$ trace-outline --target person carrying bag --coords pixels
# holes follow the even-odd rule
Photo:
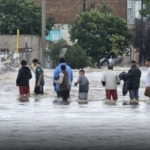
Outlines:
[[[146,87],[144,95],[145,95],[145,96],[150,98],[150,58],[147,58],[146,61],[146,66],[148,66],[149,67],[146,80]]]

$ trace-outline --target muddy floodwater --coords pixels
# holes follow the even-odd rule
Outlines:
[[[38,97],[32,95],[28,102],[23,102],[18,100],[18,89],[15,85],[15,79],[17,72],[9,73],[0,76],[0,82],[0,150],[79,150],[108,150],[106,149],[115,150],[128,150],[132,149],[141,150],[146,150],[150,149],[150,101],[143,95],[145,83],[146,71],[143,71],[140,90],[141,100],[138,105],[122,105],[123,100],[129,100],[128,95],[123,98],[121,88],[122,84],[118,87],[119,99],[115,105],[111,105],[105,104],[104,97],[105,99],[105,90],[100,83],[101,74],[105,71],[88,71],[86,74],[90,81],[90,86],[89,99],[88,103],[83,103],[77,102],[78,87],[72,87],[71,98],[69,102],[65,104],[58,102],[53,102],[56,98],[53,91],[52,80],[45,78],[46,82],[45,89],[46,95]],[[53,70],[45,70],[46,75],[52,76]],[[74,71],[74,81],[76,81],[78,76],[77,71]]]

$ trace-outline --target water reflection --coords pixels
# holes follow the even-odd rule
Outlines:
[[[80,100],[82,101],[78,101],[79,106],[80,105],[83,105],[88,104],[88,101],[86,100]]]
[[[70,105],[70,101],[57,100],[55,100],[54,99],[53,104],[58,105]]]
[[[29,97],[20,97],[17,99],[21,102],[26,103],[24,102],[29,102]]]

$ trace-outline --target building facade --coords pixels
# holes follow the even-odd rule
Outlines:
[[[45,0],[46,2],[46,14],[52,14],[55,19],[55,23],[58,24],[67,24],[72,22],[77,14],[83,10],[83,0]],[[127,0],[85,0],[86,2],[86,8],[92,3],[94,2],[96,7],[96,8],[100,8],[102,5],[103,4],[108,4],[106,5],[112,9],[112,13],[118,16],[127,20]],[[42,4],[42,0],[29,0],[32,1],[37,1],[40,5]]]
[[[141,10],[141,0],[127,0],[127,21],[129,25],[135,25],[135,20],[137,19],[141,19],[141,14],[140,16],[139,10]]]

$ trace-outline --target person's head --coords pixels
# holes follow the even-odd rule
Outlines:
[[[136,61],[134,60],[132,60],[130,64],[131,67],[136,66]]]
[[[37,66],[38,64],[38,59],[33,59],[32,63],[33,63],[34,66]]]
[[[81,76],[85,75],[85,71],[84,70],[80,70],[79,73],[80,77]]]
[[[66,63],[66,62],[65,58],[60,58],[59,62],[62,63]]]
[[[26,60],[22,60],[21,63],[22,66],[26,66],[27,64]]]
[[[66,66],[64,65],[62,65],[61,68],[62,71],[66,71]]]
[[[109,65],[108,68],[108,70],[113,70],[113,65]]]
[[[40,64],[42,63],[38,62],[39,65],[42,65]]]
[[[146,63],[145,61],[146,66],[150,67],[150,57],[148,58],[146,58]]]

